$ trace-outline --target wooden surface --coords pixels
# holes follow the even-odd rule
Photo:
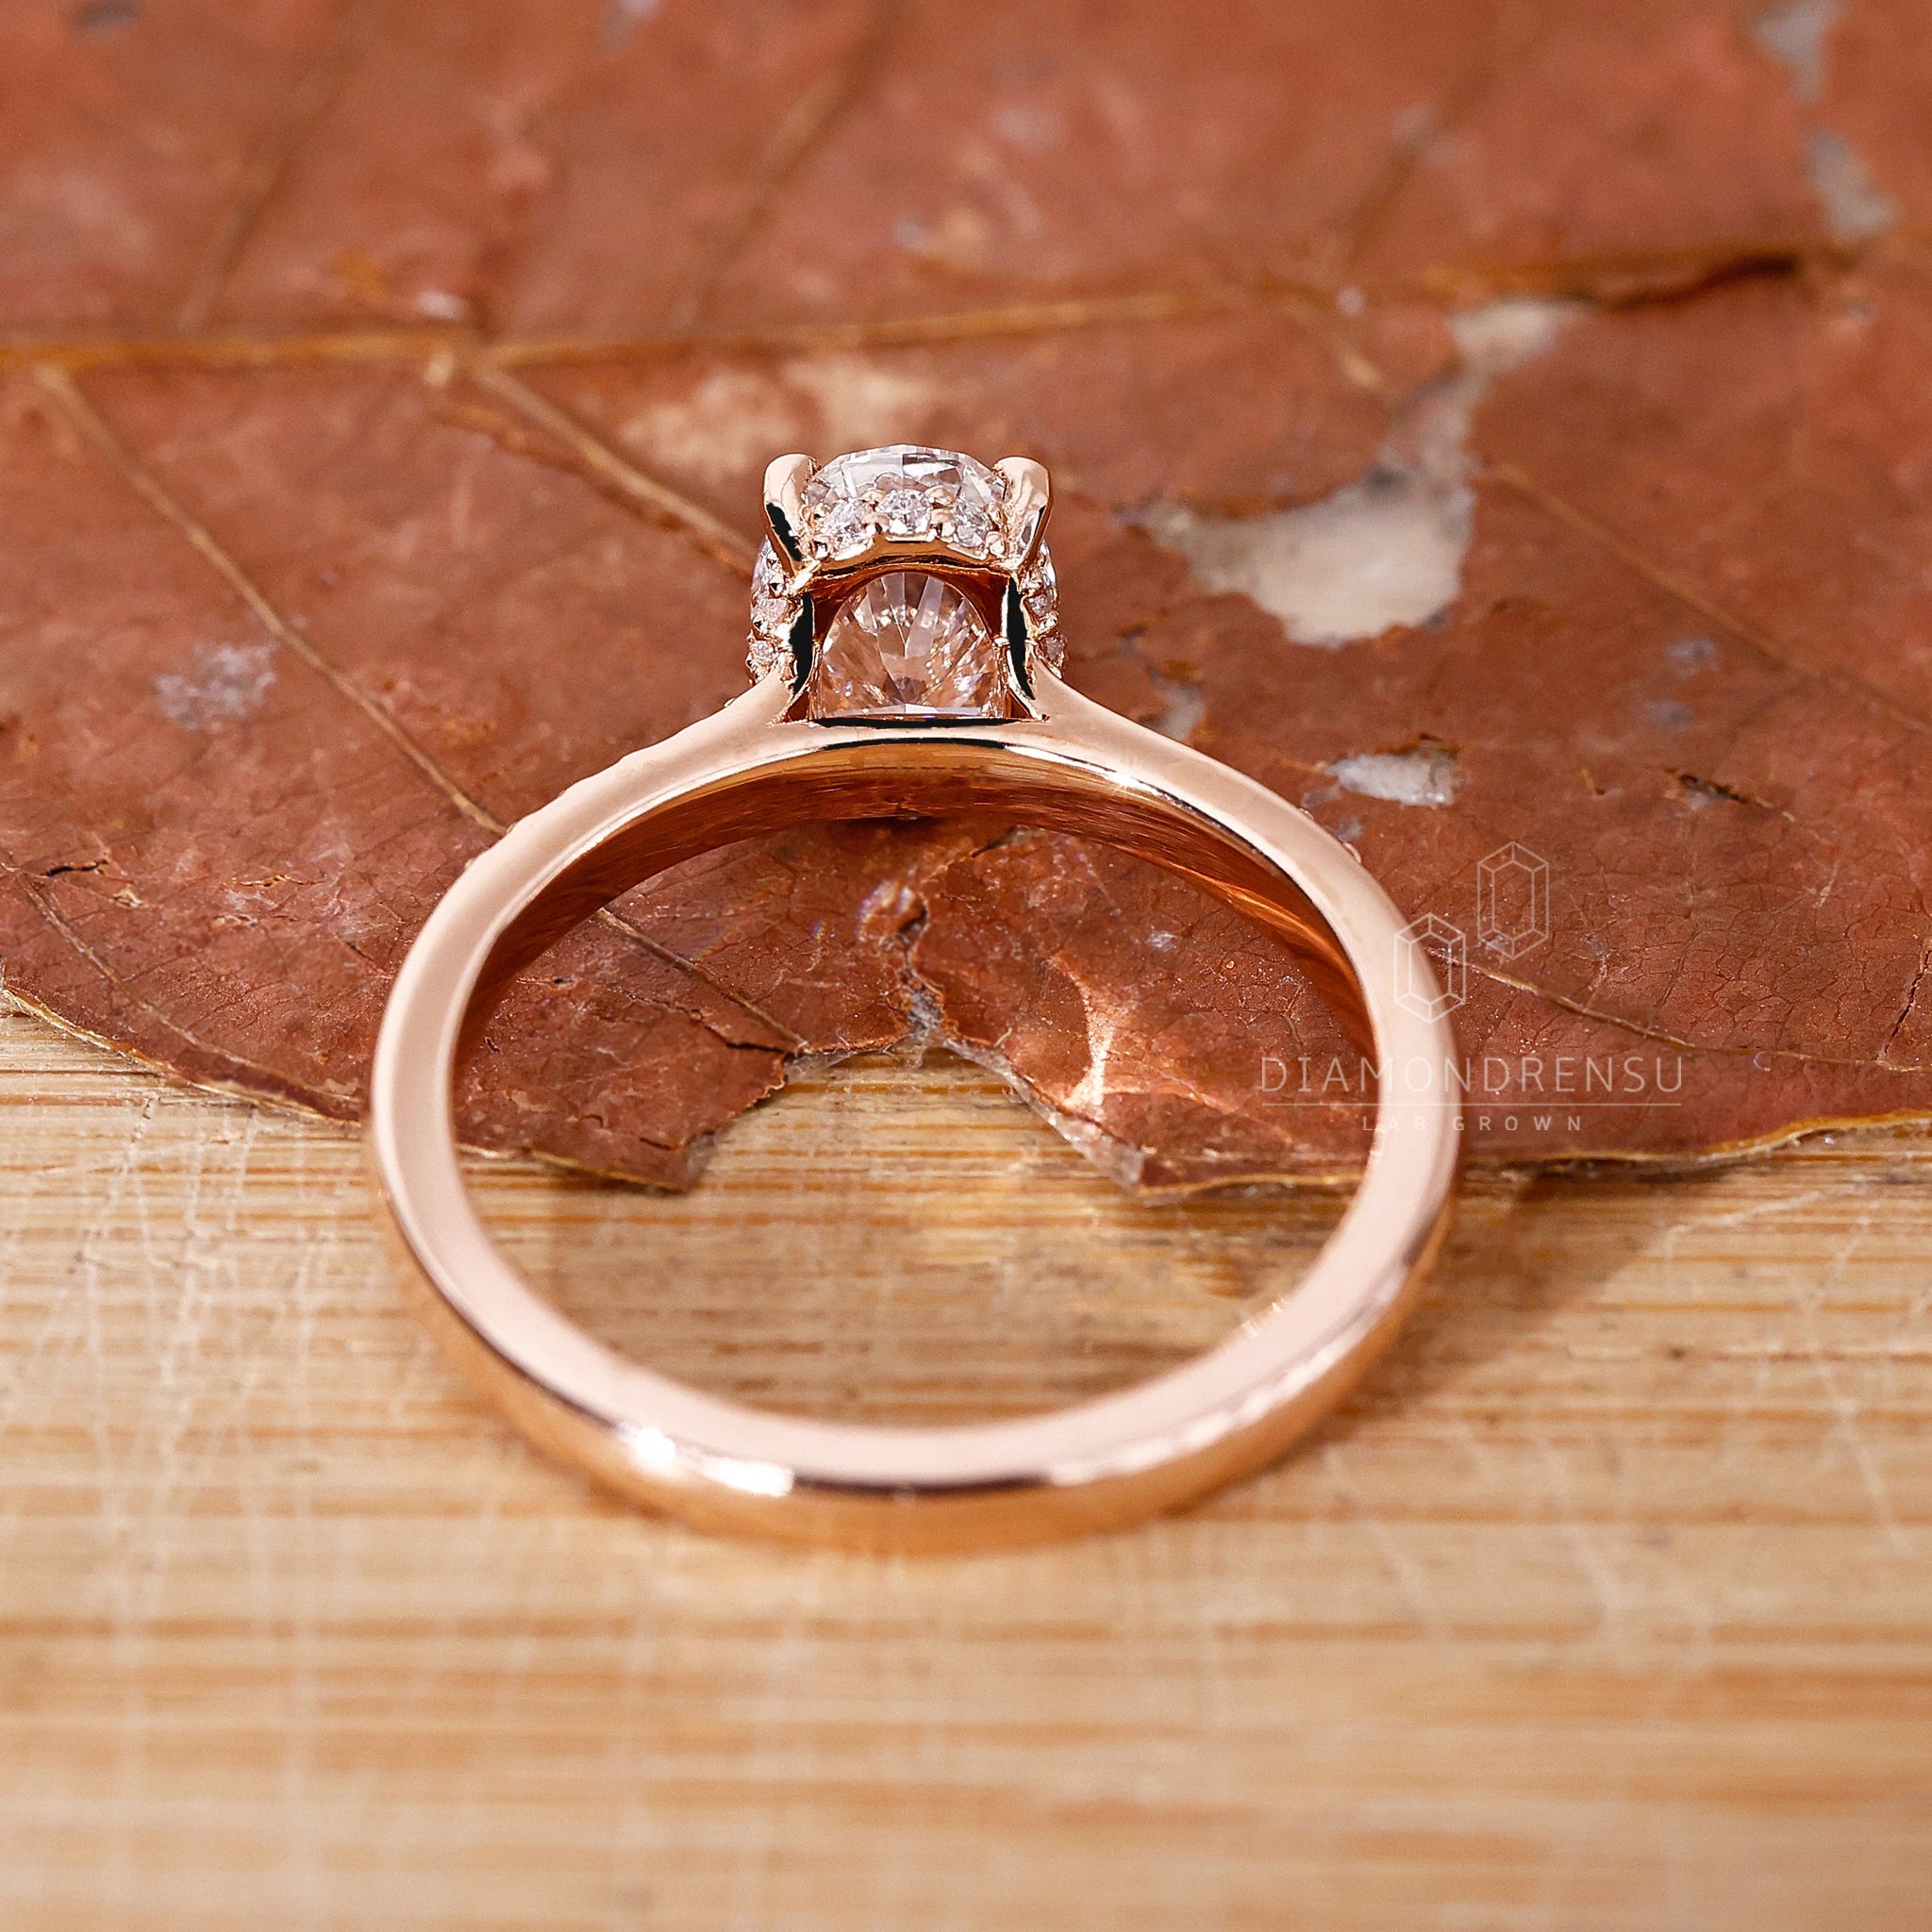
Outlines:
[[[1932,1924],[1932,1141],[1846,1139],[1698,1178],[1476,1176],[1429,1304],[1363,1396],[1298,1457],[1183,1520],[1038,1555],[946,1562],[805,1556],[703,1539],[610,1505],[533,1457],[456,1387],[381,1275],[356,1144],[335,1130],[168,1086],[12,1013],[0,1028],[0,1925],[15,1928],[1907,1928]],[[885,1414],[1009,1410],[1136,1374],[1213,1337],[1309,1250],[1330,1204],[1155,1209],[1124,1201],[977,1071],[871,1064],[825,1077],[739,1124],[696,1194],[669,1204],[496,1167],[483,1176],[497,1225],[583,1318],[683,1373],[773,1402]]]

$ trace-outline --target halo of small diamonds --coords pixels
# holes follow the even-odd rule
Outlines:
[[[815,473],[804,494],[807,542],[815,556],[839,562],[859,555],[880,537],[891,541],[937,541],[972,558],[988,557],[1006,538],[1001,508],[1006,491],[1006,478],[968,456],[924,446],[896,445],[841,456]]]

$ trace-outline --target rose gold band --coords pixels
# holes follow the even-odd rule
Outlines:
[[[1422,963],[1408,962],[1408,999],[1395,997],[1402,918],[1351,852],[1259,784],[1094,705],[1040,668],[1027,717],[934,723],[840,724],[792,718],[794,688],[773,675],[715,716],[576,785],[514,827],[457,881],[422,931],[396,982],[377,1046],[373,1087],[372,1157],[410,1277],[458,1364],[536,1440],[625,1492],[696,1523],[804,1541],[928,1549],[1020,1542],[1102,1528],[1175,1506],[1263,1462],[1337,1402],[1391,1336],[1441,1233],[1451,1195],[1459,1130],[1449,1078],[1453,1041]],[[465,1191],[453,1128],[451,1092],[460,1044],[508,978],[567,930],[640,880],[698,852],[802,820],[993,809],[1026,824],[1102,838],[1196,880],[1283,935],[1381,1073],[1376,1128],[1360,1187],[1332,1237],[1302,1282],[1215,1350],[1153,1380],[1044,1416],[963,1426],[900,1428],[847,1425],[752,1409],[679,1384],[618,1356],[568,1321],[524,1283],[491,1241]]]

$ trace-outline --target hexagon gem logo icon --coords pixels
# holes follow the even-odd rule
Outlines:
[[[1460,927],[1431,912],[1410,923],[1396,936],[1394,968],[1394,994],[1398,1006],[1426,1021],[1440,1019],[1463,1004],[1467,994],[1466,938]],[[1438,971],[1431,974],[1431,958]]]
[[[1513,960],[1541,946],[1550,936],[1549,865],[1526,847],[1512,841],[1480,860],[1477,870],[1477,935],[1484,947],[1503,959]]]

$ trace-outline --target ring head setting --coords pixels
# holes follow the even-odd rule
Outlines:
[[[842,455],[816,470],[805,457],[779,458],[768,470],[765,494],[770,535],[755,563],[748,667],[755,682],[783,672],[800,699],[797,715],[813,722],[947,722],[1026,715],[1037,672],[1058,675],[1063,658],[1054,571],[1042,540],[1051,494],[1044,468],[1023,458],[990,467],[964,454],[919,445],[895,445]]]

